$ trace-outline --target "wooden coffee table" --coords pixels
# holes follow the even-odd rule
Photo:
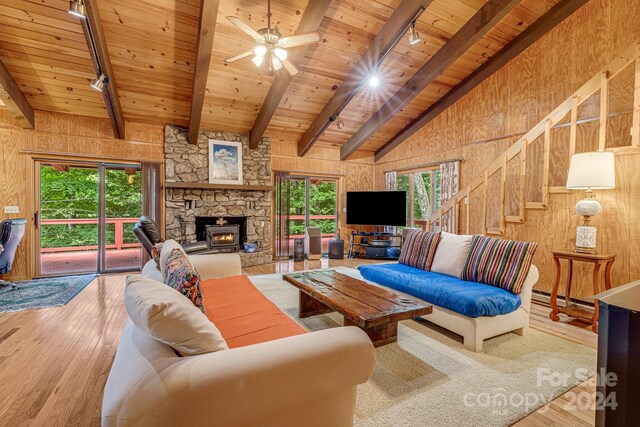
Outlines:
[[[333,270],[317,270],[309,272],[286,274],[282,278],[299,289],[299,317],[303,318],[335,311],[344,315],[344,326],[357,326],[367,333],[373,344],[377,347],[397,341],[397,333],[398,321],[410,319],[432,313],[432,307],[425,302],[402,293],[392,291],[340,273]]]

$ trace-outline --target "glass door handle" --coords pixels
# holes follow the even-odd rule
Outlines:
[[[40,213],[39,211],[35,211],[34,216],[34,223],[36,228],[40,228],[41,222]]]

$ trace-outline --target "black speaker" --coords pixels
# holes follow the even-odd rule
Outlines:
[[[329,259],[344,259],[344,241],[342,240],[331,239],[329,242],[328,255]]]
[[[376,247],[370,246],[366,248],[366,257],[369,258],[377,258],[382,259],[387,258],[387,248],[385,247]]]

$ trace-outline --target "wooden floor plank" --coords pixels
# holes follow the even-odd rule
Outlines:
[[[69,303],[62,307],[0,314],[0,426],[99,426],[102,393],[126,318],[123,301],[125,275],[100,276]],[[585,393],[593,395],[596,383],[590,379],[557,399],[547,407],[542,408],[516,423],[518,427],[537,426],[594,426],[594,409],[575,409],[567,406],[571,401],[570,393]],[[548,316],[550,308],[543,304],[533,304],[531,312],[531,327],[595,348],[597,344],[597,336],[590,331],[589,325],[564,318],[559,322],[552,322]],[[244,273],[251,275],[282,273],[340,266],[352,267],[377,261],[361,260],[323,260],[296,263],[288,261],[247,268]]]

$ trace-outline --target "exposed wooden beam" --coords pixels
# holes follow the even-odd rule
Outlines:
[[[4,104],[15,117],[23,128],[30,129],[34,129],[35,122],[33,109],[30,104],[9,72],[0,60],[0,105]]]
[[[260,142],[293,77],[283,69],[277,73],[273,83],[262,105],[259,113],[249,135],[249,142],[250,148],[256,148]],[[325,15],[332,0],[309,0],[306,8],[295,34],[300,34],[317,30]],[[297,48],[289,50],[289,55],[294,62],[302,60],[310,46],[302,46]]]
[[[219,5],[219,0],[201,0],[197,47],[196,52],[196,58],[193,83],[188,134],[188,142],[192,144],[197,144],[197,140],[200,129],[201,120],[211,57]]]
[[[392,138],[382,147],[375,152],[375,162],[379,161],[385,156],[417,131],[427,124],[486,79],[534,43],[561,22],[590,0],[562,0],[553,7],[482,65],[419,116]]]
[[[114,73],[111,66],[109,54],[98,9],[97,0],[84,0],[87,18],[81,20],[84,34],[94,66],[97,76],[101,72],[108,76],[108,81],[102,91],[103,98],[112,126],[115,138],[125,139],[125,125],[124,118],[117,91]],[[95,51],[91,46],[95,46]]]
[[[521,0],[490,0],[423,65],[365,124],[352,136],[348,142],[341,147],[341,160],[346,160],[355,152],[374,134],[428,86],[434,82],[445,70],[466,52],[518,4]]]
[[[356,94],[368,74],[380,64],[387,55],[403,37],[409,27],[428,6],[432,0],[402,0],[402,1],[340,86],[304,134],[298,145],[298,153],[301,157],[308,152],[315,142],[335,119],[340,112]]]

